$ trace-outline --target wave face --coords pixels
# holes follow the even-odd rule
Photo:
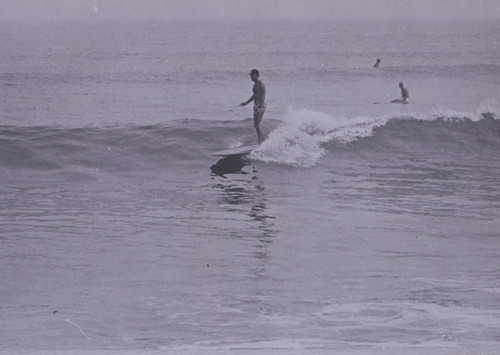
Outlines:
[[[31,127],[0,126],[0,166],[4,169],[24,169],[42,171],[74,170],[87,173],[97,170],[119,172],[149,169],[160,169],[171,164],[194,163],[211,158],[211,152],[218,149],[254,143],[255,135],[251,120],[209,122],[191,119],[185,119],[161,125],[91,128]],[[409,153],[416,155],[435,153],[453,156],[463,154],[496,154],[500,145],[500,122],[496,113],[484,112],[478,114],[453,112],[439,113],[429,117],[403,116],[362,117],[347,119],[307,110],[299,110],[288,114],[284,121],[266,120],[265,127],[269,133],[266,141],[256,150],[250,154],[250,158],[267,163],[281,164],[301,168],[313,167],[329,156],[334,157],[346,152],[386,156]]]

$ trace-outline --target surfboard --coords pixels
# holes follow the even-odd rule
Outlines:
[[[396,100],[392,100],[391,103],[397,103],[406,104],[409,102],[407,101],[403,101],[400,99],[394,99]]]
[[[213,156],[233,156],[244,155],[248,154],[258,147],[258,145],[253,145],[249,146],[246,146],[234,148],[231,148],[219,151],[212,153]]]

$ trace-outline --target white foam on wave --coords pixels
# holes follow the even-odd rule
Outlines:
[[[286,114],[281,125],[270,133],[266,141],[250,155],[251,158],[265,162],[283,164],[295,167],[308,168],[316,165],[319,160],[326,154],[326,150],[321,146],[327,143],[334,143],[340,145],[346,144],[361,138],[371,136],[375,127],[386,125],[390,120],[399,119],[412,119],[426,121],[433,121],[438,119],[479,121],[484,118],[483,113],[490,113],[497,117],[500,110],[498,100],[489,100],[480,104],[475,112],[463,112],[450,109],[437,109],[430,114],[408,113],[404,115],[392,113],[380,116],[367,116],[349,117],[335,116],[307,109],[291,110]]]
[[[481,102],[478,106],[476,110],[472,112],[466,111],[458,111],[453,109],[445,108],[435,109],[430,115],[416,118],[423,120],[430,120],[443,119],[451,121],[460,121],[469,120],[477,122],[483,119],[485,114],[490,114],[495,117],[499,117],[500,109],[500,102],[496,99],[489,99]]]
[[[270,163],[278,163],[298,167],[307,168],[316,165],[320,158],[327,152],[322,148],[322,144],[334,141],[341,144],[350,142],[360,137],[365,137],[371,135],[374,127],[385,124],[391,117],[368,117],[346,118],[309,110],[303,109],[295,111],[290,111],[286,116],[281,125],[270,133],[266,141],[251,154],[251,158]]]

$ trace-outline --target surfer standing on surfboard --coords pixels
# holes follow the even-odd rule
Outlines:
[[[253,87],[253,94],[250,99],[245,102],[241,103],[240,106],[245,106],[250,102],[254,101],[254,126],[257,132],[258,140],[261,144],[264,140],[262,132],[260,128],[260,124],[262,120],[264,113],[266,109],[265,99],[266,89],[264,84],[259,78],[260,74],[257,69],[252,69],[250,73],[251,80],[255,83]]]

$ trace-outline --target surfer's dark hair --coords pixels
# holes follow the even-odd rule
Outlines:
[[[252,69],[250,73],[251,74],[258,76],[260,75],[259,70],[255,69]]]

